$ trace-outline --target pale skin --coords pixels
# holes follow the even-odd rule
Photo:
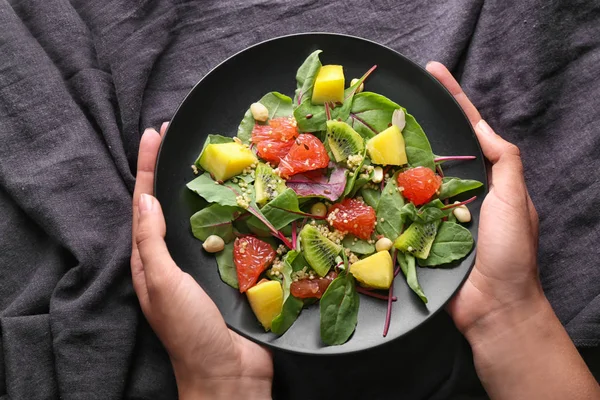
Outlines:
[[[600,388],[554,313],[541,288],[537,264],[538,215],[527,191],[518,148],[498,136],[483,119],[452,76],[441,63],[431,62],[426,69],[446,87],[462,107],[474,128],[485,156],[492,164],[490,191],[482,204],[476,263],[467,281],[447,307],[458,329],[465,335],[472,348],[477,373],[490,397],[495,400],[542,399],[600,400]],[[131,265],[134,288],[144,314],[168,352],[174,369],[181,399],[229,399],[233,398],[262,399],[270,398],[273,373],[272,356],[267,350],[229,330],[215,305],[191,276],[181,270],[172,259],[164,241],[166,227],[160,204],[152,195],[155,165],[159,146],[166,127],[164,123],[159,133],[150,129],[145,131],[140,145],[137,178],[133,199],[133,240]]]

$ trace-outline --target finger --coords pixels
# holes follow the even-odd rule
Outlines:
[[[134,289],[137,295],[143,310],[146,306],[148,297],[143,266],[136,243],[135,236],[138,224],[138,210],[139,198],[142,193],[153,193],[154,170],[157,154],[161,139],[155,130],[151,129],[147,129],[142,136],[138,158],[137,175],[133,198],[132,233],[132,253],[130,262]]]
[[[169,124],[168,120],[167,122],[163,122],[163,124],[162,124],[159,132],[161,137],[164,137],[164,133],[165,134]]]
[[[464,111],[472,125],[475,126],[481,119],[481,115],[463,91],[461,87],[446,67],[442,64],[435,61],[431,61],[426,65],[426,70],[438,80],[441,84],[445,86],[454,97]]]
[[[520,152],[517,146],[505,140],[494,132],[492,128],[487,123],[485,120],[481,119],[474,127],[474,129],[483,152],[486,158],[493,164],[497,162],[502,155],[509,154],[520,158]]]
[[[180,281],[182,272],[172,259],[166,245],[164,238],[166,231],[166,226],[160,203],[151,195],[144,193],[140,195],[139,206],[139,211],[138,228],[136,232],[135,240],[143,266],[146,285],[150,302],[157,300],[160,302],[165,295],[172,294],[178,282]]]

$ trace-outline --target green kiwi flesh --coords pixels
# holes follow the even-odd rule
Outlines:
[[[285,190],[286,186],[284,180],[277,175],[272,168],[264,163],[259,163],[255,171],[255,181],[254,185],[256,196],[256,204],[263,205],[274,198],[279,194]]]
[[[405,253],[411,254],[415,257],[421,259],[426,259],[429,255],[430,251],[438,229],[438,221],[425,224],[413,223],[395,240],[394,247]]]
[[[347,159],[350,155],[362,154],[364,151],[364,140],[351,126],[344,122],[335,120],[327,121],[327,131],[326,136],[329,147],[337,163]]]
[[[316,227],[307,223],[301,231],[299,235],[304,257],[308,263],[317,274],[322,277],[326,275],[335,263],[335,259],[339,254],[343,246],[336,244],[321,234]]]

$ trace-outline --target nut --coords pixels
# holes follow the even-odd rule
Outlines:
[[[269,112],[267,108],[262,104],[258,102],[251,104],[250,109],[254,119],[258,121],[264,122],[268,120],[269,116]]]
[[[462,205],[453,209],[453,213],[457,220],[462,223],[466,223],[471,221],[471,214],[469,210],[466,205]],[[455,202],[455,204],[459,203],[460,202]]]
[[[384,175],[383,173],[383,169],[379,166],[378,166],[374,168],[373,173],[372,182],[376,183],[380,183],[383,179]]]
[[[376,242],[375,247],[377,252],[384,251],[389,251],[392,247],[393,244],[391,240],[385,237],[383,237]]]
[[[364,82],[360,84],[356,90],[355,94],[356,93],[359,93],[363,91],[364,89]],[[356,84],[359,80],[360,79],[355,78],[351,80],[350,86],[352,86]]]
[[[311,208],[311,214],[312,214],[319,217],[325,217],[327,213],[327,207],[322,202],[318,202],[314,204],[313,204]]]
[[[223,250],[225,245],[224,240],[220,237],[216,235],[209,235],[202,245],[206,252],[213,253],[219,252]]]

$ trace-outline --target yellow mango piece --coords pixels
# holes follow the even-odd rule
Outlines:
[[[393,266],[392,259],[388,251],[381,251],[354,263],[350,267],[350,273],[364,286],[376,289],[389,289],[393,279]]]
[[[215,180],[221,181],[225,181],[241,173],[246,168],[258,161],[255,155],[247,148],[241,144],[232,141],[231,143],[209,144],[204,150],[200,159],[200,166],[206,171],[210,172],[213,176]]]
[[[344,93],[345,81],[343,69],[342,65],[323,65],[320,69],[315,81],[312,97],[312,104],[323,104],[330,101],[337,102],[343,102],[344,98]]]
[[[283,290],[281,284],[277,281],[273,280],[257,284],[257,285],[247,290],[246,293],[251,307],[254,313],[261,324],[266,330],[270,330],[273,319],[282,312],[283,300]]]
[[[407,159],[404,139],[400,130],[397,126],[393,125],[392,126],[383,131],[367,141],[367,145],[366,145],[371,161],[376,164],[383,165],[402,165],[407,164]]]

